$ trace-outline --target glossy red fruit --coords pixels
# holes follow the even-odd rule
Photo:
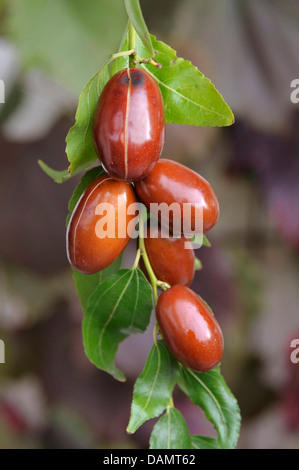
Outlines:
[[[187,286],[191,285],[194,276],[195,266],[195,255],[190,240],[184,237],[178,238],[171,237],[163,238],[164,232],[159,228],[152,229],[148,228],[147,232],[147,236],[144,241],[146,250],[150,263],[157,278],[158,279],[172,285],[179,284]]]
[[[110,177],[106,175],[97,178],[90,184],[81,197],[73,212],[68,226],[67,235],[67,252],[69,261],[74,268],[83,273],[90,274],[98,272],[104,269],[114,262],[122,252],[130,241],[130,233],[127,233],[127,225],[134,216],[127,215],[127,206],[137,202],[133,188],[129,183],[114,180]],[[100,206],[100,203],[111,204],[111,206]],[[112,232],[108,233],[111,227]]]
[[[179,362],[188,368],[200,372],[204,372],[212,369],[221,362],[223,351],[223,336],[219,324],[202,299],[198,296],[190,289],[184,286],[176,285],[161,294],[157,302],[156,311],[157,320],[163,336],[170,350]]]
[[[219,205],[218,200],[212,187],[204,178],[184,165],[168,159],[161,159],[155,166],[148,176],[134,185],[138,196],[151,212],[155,214],[155,210],[149,206],[153,203],[159,204],[165,203],[169,206],[174,203],[178,203],[180,207],[181,219],[181,233],[186,236],[190,236],[194,235],[196,215],[195,204],[197,203],[202,208],[203,222],[203,234],[211,229],[217,222],[219,215]],[[191,203],[191,209],[190,232],[183,230],[184,215],[183,208],[184,203]],[[168,224],[168,214],[166,218],[158,214],[162,224]],[[172,211],[169,214],[169,225],[172,230],[173,223]]]
[[[154,167],[161,154],[164,145],[165,131],[165,121],[162,95],[156,81],[144,70],[136,68],[127,68],[117,73],[109,80],[100,96],[94,116],[93,133],[95,148],[107,173],[118,180],[134,181],[144,178]]]

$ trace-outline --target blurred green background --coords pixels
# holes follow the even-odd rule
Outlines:
[[[197,273],[192,287],[210,304],[224,331],[225,349],[222,372],[240,404],[243,420],[239,448],[299,448],[299,365],[290,362],[291,340],[299,337],[299,256],[299,109],[290,99],[292,79],[299,78],[299,3],[295,0],[140,0],[149,30],[177,50],[179,56],[189,59],[213,81],[235,113],[236,123],[230,128],[220,129],[167,125],[164,156],[184,163],[200,173],[211,182],[220,201],[221,213],[220,220],[209,236],[213,248],[201,248],[197,252],[204,269]],[[126,435],[133,384],[153,343],[151,329],[143,336],[137,335],[122,343],[118,360],[128,379],[124,385],[90,365],[84,354],[81,333],[82,312],[74,287],[65,252],[65,222],[67,203],[79,179],[59,185],[52,182],[36,164],[40,158],[56,169],[66,168],[65,137],[74,120],[77,100],[82,88],[110,54],[117,51],[127,20],[122,0],[0,0],[0,79],[5,81],[6,103],[0,105],[0,336],[5,342],[6,364],[0,364],[0,448],[146,448],[154,421],[147,423],[133,436]],[[181,410],[193,434],[214,435],[214,431],[201,412],[176,390],[175,405]],[[130,266],[134,248],[129,246],[123,264]]]

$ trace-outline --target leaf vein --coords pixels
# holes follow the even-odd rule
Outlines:
[[[113,317],[119,305],[119,304],[127,289],[129,284],[130,284],[134,272],[133,270],[127,282],[112,311],[106,322],[103,326],[99,339],[98,345],[101,359],[103,358],[103,351],[101,347],[101,345],[103,338],[104,333],[106,329]]]
[[[153,393],[157,380],[160,371],[161,363],[161,356],[160,351],[158,346],[157,348],[158,360],[158,364],[154,379],[146,402],[143,408],[142,407],[143,411],[145,411],[148,405]]]
[[[226,119],[228,118],[224,115],[214,110],[203,105],[192,100],[186,96],[185,96],[173,88],[169,87],[166,83],[161,81],[144,66],[142,64],[142,66],[158,83],[162,86],[166,88],[171,92],[176,94],[182,98],[182,99],[187,101],[196,106],[208,112],[213,113],[217,115],[222,118]]]
[[[124,277],[129,273],[125,272],[121,277],[116,280],[113,284],[100,295],[91,312],[88,320],[86,328],[89,333],[90,331],[90,324],[93,319],[94,314],[97,308],[100,301],[104,294],[105,294],[115,287],[122,279]]]
[[[137,284],[137,291],[135,299],[135,303],[133,312],[132,319],[130,327],[132,328],[134,324],[136,312],[137,311],[137,307],[139,298],[139,292],[140,290],[139,277],[137,273],[137,280],[136,278]]]
[[[214,394],[211,391],[199,378],[198,376],[191,371],[189,370],[188,372],[194,377],[196,381],[200,383],[200,384],[206,391],[211,397],[215,404],[218,410],[222,421],[226,431],[226,435],[228,433],[228,429],[224,414],[218,401]]]

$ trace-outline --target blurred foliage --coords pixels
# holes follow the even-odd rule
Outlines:
[[[241,304],[245,322],[245,332],[247,329],[249,324],[253,322],[257,316],[261,313],[262,306],[263,286],[262,278],[259,272],[259,268],[254,259],[250,254],[250,253],[240,249],[234,249],[235,269],[235,279],[238,285],[238,292],[239,300]]]
[[[6,265],[1,267],[0,274],[0,300],[1,304],[0,327],[9,330],[18,329],[24,327],[28,328],[43,318],[48,313],[50,313],[53,306],[58,301],[64,298],[70,290],[70,284],[69,273],[54,274],[54,276],[42,278],[34,273],[16,266]]]
[[[46,447],[49,447],[62,448],[66,441],[68,444],[68,448],[86,448],[94,447],[96,442],[96,437],[89,425],[82,417],[66,406],[60,405],[55,405],[50,409],[51,427],[46,436]]]
[[[230,173],[239,176],[249,174],[255,178],[255,183],[268,207],[269,212],[279,233],[289,245],[295,248],[299,248],[299,213],[297,209],[299,193],[299,161],[298,157],[299,141],[299,114],[294,112],[291,119],[287,120],[288,126],[287,131],[281,135],[279,134],[260,131],[239,121],[229,132],[231,136],[231,149],[228,169]]]
[[[299,65],[298,45],[299,41],[299,3],[295,0],[224,0],[186,0],[181,2],[176,11],[175,34],[189,39],[191,43],[197,44],[205,65],[204,71],[222,92],[224,97],[229,103],[237,118],[241,118],[255,127],[274,131],[286,129],[287,119],[293,107],[290,98],[290,81],[297,76]]]
[[[23,92],[22,87],[20,83],[16,83],[11,91],[6,98],[5,106],[1,106],[0,111],[0,124],[3,123],[16,111],[22,100],[23,96]]]
[[[127,22],[124,7],[122,0],[90,0],[86,2],[79,0],[11,0],[7,1],[3,0],[6,8],[4,31],[17,47],[26,68],[42,68],[51,76],[74,94],[78,95],[85,84],[97,71],[110,54],[117,51]]]
[[[268,385],[264,383],[263,376],[263,364],[261,358],[255,354],[244,356],[242,360],[242,367],[238,370],[239,378],[234,384],[234,390],[238,398],[239,405],[242,411],[242,416],[245,420],[255,417],[266,409],[272,406],[277,399],[277,393]]]

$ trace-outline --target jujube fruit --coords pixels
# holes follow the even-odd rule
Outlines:
[[[217,321],[207,306],[201,298],[189,288],[181,285],[176,285],[165,291],[160,295],[157,303],[156,312],[157,319],[161,332],[170,350],[177,360],[190,369],[200,372],[204,372],[213,369],[221,360],[223,352],[223,337],[221,329]]]
[[[98,272],[104,269],[114,262],[126,247],[130,240],[130,234],[127,229],[128,224],[135,215],[127,215],[127,209],[129,205],[137,202],[133,188],[129,183],[114,180],[107,175],[103,175],[94,180],[88,187],[82,195],[73,212],[68,226],[67,235],[67,252],[69,261],[74,268],[83,273],[90,274]],[[100,211],[99,203],[110,203],[110,208],[114,211],[108,211],[102,206],[104,210]],[[106,219],[102,220],[103,226],[102,234],[98,233],[101,228],[99,224],[103,216]],[[124,218],[119,225],[119,218]],[[109,231],[111,227],[112,232],[110,237]],[[104,221],[109,220],[109,226]],[[120,214],[118,209],[120,206]],[[118,232],[122,229],[122,233]]]
[[[156,82],[146,71],[136,68],[127,68],[117,73],[109,80],[100,96],[94,116],[93,127],[93,135],[95,148],[107,173],[114,178],[127,181],[134,181],[144,178],[153,168],[160,156],[164,145],[165,133],[165,121],[162,95]]]
[[[161,204],[165,203],[169,206],[174,203],[178,203],[180,207],[181,221],[181,233],[186,236],[193,235],[196,228],[196,203],[202,208],[203,224],[203,234],[211,229],[217,222],[219,215],[219,205],[218,200],[212,187],[203,177],[187,167],[177,162],[167,159],[163,159],[156,163],[154,168],[143,180],[136,183],[135,187],[137,194],[140,199],[152,213],[154,208],[150,208],[151,203]],[[187,220],[190,225],[190,233],[183,230],[184,216],[183,203],[191,203],[191,220]],[[169,228],[173,229],[173,215],[171,211],[169,213]],[[160,214],[154,214],[159,216],[162,225],[168,224],[168,213],[166,221]],[[184,217],[188,217],[187,210]]]
[[[147,230],[147,236],[144,240],[146,250],[150,263],[155,274],[158,279],[172,285],[179,284],[187,286],[191,285],[194,276],[195,266],[195,255],[190,240],[184,237],[177,238],[171,237],[163,238],[163,229],[157,227],[150,229],[150,226]]]

